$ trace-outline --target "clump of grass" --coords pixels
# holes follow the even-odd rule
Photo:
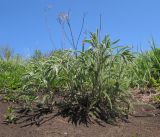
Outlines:
[[[124,65],[126,65],[134,59],[127,47],[113,47],[119,41],[112,42],[107,34],[101,42],[99,42],[98,30],[97,33],[91,33],[91,39],[83,41],[87,43],[91,46],[88,50],[80,53],[80,55],[69,62],[64,66],[66,73],[68,89],[67,95],[65,97],[63,102],[61,102],[61,108],[66,117],[66,113],[71,116],[71,118],[74,122],[79,121],[83,122],[88,120],[90,117],[102,119],[106,121],[115,119],[117,117],[122,117],[128,115],[129,108],[128,95],[127,90],[130,82],[128,81],[127,76]]]

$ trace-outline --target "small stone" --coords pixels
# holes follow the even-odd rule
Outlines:
[[[69,133],[65,132],[64,131],[64,135],[67,135]]]

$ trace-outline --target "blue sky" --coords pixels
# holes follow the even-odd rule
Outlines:
[[[26,56],[32,54],[35,49],[40,49],[45,52],[52,49],[57,49],[62,47],[62,43],[64,43],[63,48],[71,48],[70,44],[65,43],[63,37],[61,28],[57,21],[57,17],[60,12],[66,12],[70,9],[71,22],[73,31],[76,38],[77,36],[81,25],[83,13],[86,13],[86,18],[84,28],[88,32],[95,31],[99,24],[99,15],[102,14],[102,34],[108,33],[112,40],[120,39],[120,45],[129,45],[134,47],[134,49],[137,49],[137,46],[145,50],[149,49],[148,41],[153,37],[157,43],[160,43],[160,38],[159,40],[160,32],[160,7],[160,0],[0,0],[0,46],[8,45],[14,49],[15,53],[20,53]],[[45,10],[48,6],[53,8],[49,9],[46,14]],[[52,44],[49,36],[51,36],[54,41],[54,44]],[[46,24],[45,17],[47,17],[48,26]],[[49,32],[47,27],[49,27]],[[79,43],[79,47],[81,46]]]

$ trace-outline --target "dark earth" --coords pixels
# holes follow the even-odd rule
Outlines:
[[[160,137],[160,109],[156,108],[157,109],[141,104],[135,105],[135,109],[133,114],[128,117],[130,118],[126,121],[120,121],[113,125],[114,124],[109,124],[102,122],[97,123],[99,122],[90,123],[87,125],[84,124],[76,125],[71,122],[68,122],[68,119],[60,116],[55,116],[55,114],[53,113],[41,116],[40,119],[41,119],[38,125],[29,118],[33,116],[27,117],[23,117],[15,124],[6,124],[5,121],[4,116],[6,112],[7,108],[9,104],[2,101],[0,101],[0,137]]]

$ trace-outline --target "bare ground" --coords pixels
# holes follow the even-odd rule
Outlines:
[[[126,122],[119,121],[116,125],[107,124],[102,122],[98,123],[100,124],[95,123],[91,123],[87,126],[83,124],[78,125],[76,126],[70,122],[69,123],[67,118],[62,118],[61,116],[57,116],[53,113],[48,114],[41,117],[40,116],[40,121],[37,126],[35,123],[36,119],[33,123],[33,119],[31,119],[27,117],[25,117],[18,121],[17,124],[10,124],[8,125],[4,123],[4,115],[6,112],[9,103],[5,103],[1,101],[0,104],[0,137],[160,137],[160,110],[158,109],[147,108],[146,106],[142,105],[137,105],[137,106],[133,115],[129,116],[129,120]]]

